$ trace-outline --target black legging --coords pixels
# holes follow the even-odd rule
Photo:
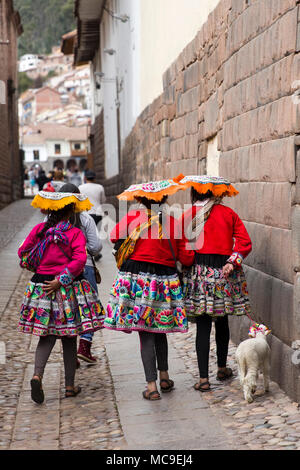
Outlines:
[[[63,357],[64,361],[65,375],[65,386],[74,386],[74,381],[76,369],[77,357],[77,344],[76,337],[62,337]],[[38,345],[36,350],[35,357],[35,366],[34,375],[38,375],[41,377],[43,377],[45,367],[52,350],[56,342],[57,337],[53,335],[49,335],[44,337],[40,337]]]
[[[212,324],[212,319],[208,314],[203,314],[197,318],[196,350],[200,375],[200,378],[208,378],[210,342],[210,336]],[[217,318],[215,322],[217,354],[217,361],[218,367],[222,368],[226,367],[230,335],[227,314],[226,316]]]
[[[139,332],[141,349],[141,355],[145,373],[146,381],[148,382],[157,381],[157,368],[161,371],[168,371],[168,344],[166,334],[162,333]],[[157,366],[155,365],[157,360]]]

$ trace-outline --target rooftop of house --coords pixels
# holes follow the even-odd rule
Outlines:
[[[82,142],[88,140],[88,132],[86,126],[78,127],[71,127],[55,123],[38,123],[37,125],[27,126],[23,126],[20,130],[23,145],[42,144],[49,140]]]

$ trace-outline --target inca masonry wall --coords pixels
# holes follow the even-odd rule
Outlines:
[[[119,183],[122,189],[135,182],[172,177],[178,174],[202,174],[206,172],[206,159],[209,140],[217,135],[220,154],[219,174],[231,180],[240,192],[238,197],[226,201],[242,218],[253,241],[253,251],[246,260],[245,268],[255,320],[266,323],[272,330],[272,377],[294,399],[300,401],[299,365],[292,363],[292,342],[300,338],[300,206],[299,175],[300,149],[297,133],[300,133],[299,105],[294,93],[300,74],[300,17],[298,0],[221,0],[193,41],[189,43],[163,76],[164,91],[139,117],[123,148]],[[249,319],[231,318],[231,337],[236,343],[247,337]],[[188,202],[189,194],[178,194],[175,201]]]

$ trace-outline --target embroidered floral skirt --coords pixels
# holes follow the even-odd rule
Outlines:
[[[209,266],[202,264],[200,260],[196,258],[195,264],[183,273],[182,286],[184,298],[184,303],[189,321],[192,321],[200,315],[207,314],[213,317],[219,317],[227,315],[233,315],[240,316],[246,314],[251,314],[251,308],[249,300],[246,279],[242,268],[235,269],[231,275],[227,280],[223,277],[222,268],[218,263],[209,263],[214,266]]]
[[[104,325],[106,328],[130,333],[133,331],[145,331],[159,333],[187,332],[188,328],[188,324],[184,307],[181,287],[178,275],[175,269],[160,265],[128,260],[122,266],[113,284],[110,294],[110,298],[107,307],[107,314]]]
[[[75,280],[71,285],[61,288],[51,295],[47,295],[44,290],[45,284],[41,281],[51,280],[51,276],[35,275],[27,286],[20,314],[20,319],[18,329],[25,333],[30,333],[39,336],[54,335],[59,337],[66,336],[76,336],[86,332],[95,331],[102,328],[105,317],[105,313],[97,294],[88,281],[84,279],[80,280]]]

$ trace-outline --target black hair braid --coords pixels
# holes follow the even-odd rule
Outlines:
[[[53,227],[54,227],[60,222],[64,220],[69,220],[72,225],[74,225],[75,220],[76,216],[75,211],[75,205],[72,203],[67,205],[63,208],[59,210],[55,211],[48,211],[48,216],[47,220],[43,229],[38,235],[39,238],[43,238],[47,230]]]
[[[145,197],[135,197],[135,198],[139,203],[144,205],[147,209],[151,209],[151,206],[155,205],[155,206],[159,205],[159,206],[163,204],[167,201],[168,197],[167,194],[165,197],[164,195],[161,201],[157,201],[149,199]]]
[[[191,190],[191,196],[192,204],[193,204],[197,201],[202,201],[208,198],[209,198],[213,197],[213,193],[210,190],[203,194],[198,192],[192,187]]]

